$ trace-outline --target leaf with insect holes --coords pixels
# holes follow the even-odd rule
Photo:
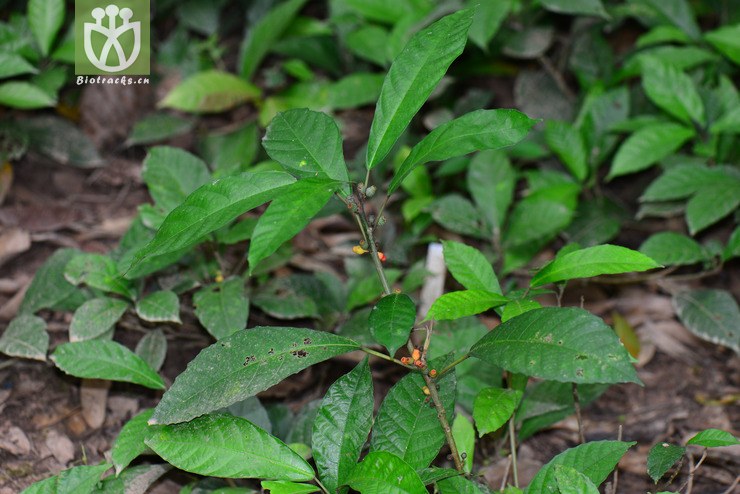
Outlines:
[[[517,390],[491,387],[482,390],[475,399],[473,413],[473,417],[480,437],[490,432],[494,432],[503,426],[512,416],[520,402],[522,397],[522,392]]]
[[[372,427],[373,419],[373,388],[371,372],[366,357],[355,369],[341,377],[330,387],[322,401],[314,420],[311,444],[313,453],[320,479],[330,492],[336,492],[338,486],[343,485],[355,466]]]
[[[227,72],[215,70],[207,70],[191,75],[170,91],[158,105],[162,108],[169,108],[194,113],[214,113],[228,110],[260,96],[260,89],[247,81]]]
[[[300,456],[278,439],[244,419],[223,413],[201,416],[187,423],[160,426],[145,440],[145,444],[165,460],[181,470],[202,475],[229,478],[259,478],[302,481],[311,480],[314,476],[313,468]]]
[[[122,345],[113,341],[101,340],[88,340],[79,342],[68,343],[58,346],[51,356],[52,361],[63,371],[67,374],[82,378],[101,379],[134,383],[153,389],[164,389],[165,385],[161,377],[142,359]]]
[[[286,172],[272,171],[246,172],[241,174],[222,178],[199,188],[191,194],[167,216],[154,238],[145,246],[138,250],[125,276],[129,278],[136,278],[147,266],[142,262],[145,258],[150,262],[155,259],[164,258],[193,245],[199,242],[208,234],[225,226],[242,214],[274,198],[283,187],[296,181]]]
[[[385,79],[376,107],[367,147],[366,166],[370,170],[384,159],[443,76],[453,61],[463,52],[467,39],[467,32],[472,22],[473,10],[464,10],[444,17],[428,27],[422,29],[412,37],[393,63]]]
[[[537,272],[530,281],[530,286],[535,287],[550,283],[554,283],[572,279],[592,277],[607,274],[614,274],[641,271],[662,267],[652,259],[641,253],[624,247],[606,244],[578,250],[558,257]]]
[[[686,328],[701,338],[730,348],[740,354],[740,327],[737,323],[740,319],[740,310],[737,303],[730,292],[722,290],[704,289],[679,292],[673,296],[672,303],[679,318]]]
[[[722,430],[711,428],[702,431],[698,433],[687,442],[687,445],[696,445],[709,448],[712,447],[721,447],[732,446],[740,444],[739,440],[729,432]]]
[[[478,314],[507,303],[508,299],[500,294],[489,292],[485,290],[464,290],[447,293],[441,296],[433,303],[425,319],[425,320],[449,320]]]
[[[685,452],[686,448],[670,444],[665,442],[656,444],[650,449],[647,459],[647,472],[656,484],[677,461],[682,458]]]
[[[0,338],[0,352],[9,356],[33,359],[38,360],[45,361],[49,343],[49,336],[46,330],[46,322],[42,319],[36,316],[28,314],[20,314],[9,323]]]
[[[383,451],[372,451],[352,471],[346,483],[355,490],[364,494],[427,494],[427,490],[413,467],[397,456],[389,452]]]
[[[87,340],[96,338],[110,330],[124,314],[130,305],[125,301],[108,297],[100,297],[87,301],[76,310],[69,327],[70,341],[73,342]]]
[[[225,407],[254,395],[281,381],[285,378],[315,364],[344,353],[359,349],[359,345],[351,340],[325,332],[301,328],[279,327],[257,327],[246,330],[242,330],[222,339],[201,351],[190,363],[185,371],[178,376],[172,386],[163,396],[156,408],[150,424],[162,424],[184,422],[211,411]]]
[[[630,382],[641,384],[627,352],[612,329],[600,318],[582,309],[574,308],[547,307],[526,312],[500,325],[488,333],[471,348],[470,355],[479,359],[499,366],[506,370],[534,377],[563,382],[588,383],[607,383]]]
[[[390,355],[394,355],[397,350],[405,344],[414,325],[416,317],[416,306],[408,295],[399,293],[385,296],[373,307],[369,317],[369,328],[373,338],[387,348]]]

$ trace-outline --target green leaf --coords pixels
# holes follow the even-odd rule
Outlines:
[[[444,432],[438,420],[435,408],[431,407],[423,390],[425,382],[420,373],[410,373],[397,382],[387,394],[376,416],[370,447],[371,453],[382,451],[392,453],[405,461],[415,470],[426,468],[437,455],[445,440]],[[454,373],[449,373],[436,382],[441,386],[438,392],[448,417],[451,417],[454,409],[456,380]]]
[[[466,235],[480,237],[484,237],[483,225],[479,213],[471,202],[458,194],[450,194],[439,199],[432,203],[428,208],[431,212],[433,219],[448,230]]]
[[[414,35],[393,63],[387,75],[377,104],[368,142],[366,161],[367,168],[371,169],[383,160],[441,79],[454,59],[462,53],[467,39],[467,31],[472,22],[473,12],[469,10],[464,10],[445,17]]]
[[[124,470],[118,476],[112,475],[104,478],[93,493],[97,494],[143,494],[166,473],[173,468],[167,464],[141,464]],[[247,494],[242,492],[235,493],[236,494]]]
[[[179,300],[177,294],[170,290],[161,290],[152,293],[136,303],[136,314],[143,320],[150,322],[169,322],[180,323],[182,322],[179,315],[180,307]]]
[[[508,209],[513,199],[516,181],[516,174],[504,152],[494,150],[477,153],[472,159],[468,167],[467,178],[467,186],[473,200],[495,231],[499,231],[503,227]]]
[[[712,187],[727,181],[729,175],[724,173],[722,168],[692,165],[693,164],[679,164],[664,171],[662,175],[653,181],[640,198],[640,201],[662,201],[686,198],[694,194],[704,187]]]
[[[250,79],[270,49],[283,33],[304,5],[307,0],[289,0],[278,5],[247,29],[246,35],[240,48],[239,61],[239,71],[241,78]]]
[[[633,134],[620,146],[614,158],[608,177],[609,179],[643,170],[678,150],[687,140],[694,136],[693,130],[678,124],[670,123],[655,123],[644,127]]]
[[[129,305],[126,301],[107,297],[102,297],[93,299],[87,301],[76,310],[69,327],[70,342],[73,342],[94,339],[111,330],[126,311]]]
[[[287,481],[261,481],[261,487],[272,494],[309,494],[317,492],[320,490],[317,486],[310,484],[300,484]]]
[[[364,359],[355,369],[341,377],[330,387],[321,403],[313,423],[312,444],[313,454],[320,479],[329,492],[336,492],[339,485],[345,484],[358,459],[372,427],[374,402],[372,377],[367,359]]]
[[[335,120],[324,113],[312,111],[304,108],[291,110],[276,115],[267,129],[263,142],[263,146],[270,157],[291,171],[305,177],[321,175],[340,182],[348,182],[347,167],[344,160],[341,135]]]
[[[260,478],[299,481],[311,480],[314,476],[313,468],[281,441],[244,419],[227,414],[213,414],[203,416],[186,423],[160,426],[145,442],[148,446],[169,463],[183,470],[202,475],[229,478]]]
[[[46,322],[42,319],[34,315],[21,313],[10,322],[0,338],[0,352],[10,356],[26,358],[45,361],[49,343],[49,336],[46,330]]]
[[[640,246],[639,250],[644,254],[658,263],[665,266],[678,265],[688,265],[698,263],[708,259],[708,255],[699,243],[687,236],[673,232],[659,232],[651,236]]]
[[[41,309],[68,310],[73,310],[84,302],[85,296],[80,290],[66,280],[64,276],[64,271],[68,262],[80,252],[73,249],[59,249],[51,255],[36,272],[20,306],[20,313],[34,313]]]
[[[95,487],[99,481],[102,474],[110,469],[111,465],[107,463],[91,466],[79,466],[70,468],[59,473],[56,478],[56,488],[53,492],[56,494],[78,494],[91,492]]]
[[[21,56],[13,53],[0,53],[0,79],[3,79],[25,74],[36,73],[39,71]]]
[[[538,193],[533,194],[516,203],[511,213],[508,223],[508,228],[504,236],[504,242],[509,247],[515,247],[533,244],[548,238],[559,232],[569,224],[573,216],[576,203],[575,199],[579,188],[574,188],[560,197],[553,197]]]
[[[152,408],[141,412],[127,422],[122,428],[111,449],[111,460],[115,468],[117,476],[136,458],[148,449],[144,441],[155,429],[146,424],[153,412]]]
[[[471,422],[464,414],[457,413],[452,425],[451,431],[459,452],[463,461],[464,469],[466,473],[472,472],[475,444],[475,431]]]
[[[430,485],[438,482],[447,478],[458,476],[461,475],[456,470],[449,468],[444,468],[431,467],[418,471],[420,477],[425,485]]]
[[[582,309],[570,308],[548,307],[527,312],[507,321],[488,333],[471,348],[470,355],[499,366],[509,371],[540,378],[563,382],[588,383],[607,383],[630,382],[641,384],[627,352],[612,329],[599,318]]]
[[[661,19],[680,28],[692,38],[696,40],[700,37],[701,31],[695,20],[690,4],[685,0],[673,0],[669,2],[662,0],[642,0],[650,6]]]
[[[197,318],[210,334],[219,340],[245,328],[247,323],[249,308],[249,301],[246,296],[243,279],[237,277],[220,283],[214,283],[204,287],[194,293],[193,302]]]
[[[599,490],[589,478],[574,468],[562,465],[558,465],[554,467],[555,480],[560,494],[599,494]]]
[[[503,0],[479,3],[475,0],[470,0],[465,7],[469,8],[476,7],[474,18],[468,33],[470,40],[486,52],[490,42],[499,30],[502,24],[506,19],[512,7],[512,0]]]
[[[21,494],[57,494],[57,476],[53,476],[34,483],[22,491],[21,490]]]
[[[173,210],[164,221],[153,240],[137,252],[131,266],[126,274],[127,278],[136,278],[146,266],[142,261],[146,258],[150,262],[154,259],[160,259],[198,243],[204,236],[225,226],[242,214],[272,199],[282,187],[295,181],[288,173],[273,171],[262,172],[247,172],[237,175],[226,177],[201,187],[187,197],[184,202]]]
[[[566,122],[554,120],[548,120],[546,124],[545,133],[545,139],[548,145],[555,153],[574,177],[580,181],[582,181],[587,177],[589,172],[586,145],[580,131],[572,125]]]
[[[29,0],[27,10],[27,16],[29,27],[41,50],[41,54],[45,57],[49,54],[55,38],[64,21],[66,9],[64,0]]]
[[[728,26],[723,26],[718,29],[705,33],[704,38],[721,53],[738,65],[740,65],[740,23]]]
[[[329,105],[332,109],[337,110],[355,108],[376,102],[380,94],[384,78],[382,74],[356,72],[345,77],[337,81],[330,86],[328,91]]]
[[[0,104],[13,108],[29,110],[55,106],[57,102],[55,98],[39,87],[31,83],[20,81],[11,81],[0,84]]]
[[[594,441],[572,448],[556,456],[538,472],[531,482],[526,492],[530,494],[555,494],[559,492],[555,467],[559,465],[573,468],[583,474],[595,485],[600,485],[612,471],[625,453],[635,442],[605,441]]]
[[[730,433],[720,429],[709,428],[698,433],[687,442],[687,445],[696,445],[709,448],[712,447],[719,447],[732,446],[740,444],[740,441]]]
[[[119,272],[116,264],[110,256],[106,255],[90,253],[77,253],[67,264],[64,271],[64,276],[67,281],[76,285],[85,284],[90,287],[109,292],[118,294],[130,299],[133,299],[135,295],[131,283],[124,279]]]
[[[164,108],[170,108],[186,112],[197,113],[213,113],[228,110],[260,96],[259,88],[232,74],[216,70],[210,70],[197,73],[189,77],[170,91],[157,106]]]
[[[535,59],[544,54],[551,47],[554,37],[554,29],[550,26],[532,26],[516,32],[507,39],[501,51],[509,57],[521,59]]]
[[[740,354],[740,327],[737,323],[740,319],[740,310],[736,301],[729,292],[722,290],[694,290],[677,293],[673,297],[672,302],[678,316],[682,323],[692,332],[703,339],[731,348],[736,352]]]
[[[491,264],[483,255],[479,250],[459,242],[451,241],[443,241],[444,257],[447,267],[454,278],[464,287],[469,290],[482,290],[493,293],[498,294],[502,293],[499,283],[494,272]]]
[[[506,322],[506,321],[531,310],[539,309],[541,306],[536,300],[524,298],[526,299],[521,299],[513,300],[504,305],[501,315],[501,322]]]
[[[155,371],[159,371],[166,357],[167,349],[167,340],[161,329],[156,329],[146,333],[138,342],[135,349],[135,353],[140,357]]]
[[[165,385],[160,376],[148,366],[146,362],[125,347],[118,343],[106,340],[87,340],[79,342],[69,343],[58,346],[51,356],[52,361],[63,371],[67,374],[82,378],[103,379],[134,383],[153,389],[164,389]]]
[[[386,49],[389,35],[387,30],[379,26],[372,24],[368,24],[360,26],[346,35],[345,42],[349,51],[358,57],[369,61],[384,68],[387,63]]]
[[[740,226],[737,226],[730,236],[724,249],[722,253],[722,260],[725,261],[732,259],[736,257],[740,257]]]
[[[544,8],[553,12],[576,15],[588,15],[609,18],[609,16],[600,0],[540,0]]]
[[[691,78],[685,73],[653,56],[643,56],[641,60],[643,89],[652,102],[665,111],[690,126],[694,122],[703,126],[706,122],[704,107],[702,100]]]
[[[414,19],[421,18],[430,11],[433,4],[430,0],[346,0],[343,2],[350,10],[360,14],[367,19],[388,24],[396,24],[400,19],[410,17]]]
[[[473,417],[480,437],[490,432],[494,432],[503,426],[512,417],[522,398],[522,392],[517,390],[500,388],[489,387],[482,390],[475,399],[473,413]]]
[[[654,260],[639,252],[624,247],[606,244],[573,251],[557,258],[538,271],[531,280],[530,286],[535,287],[543,285],[572,279],[593,277],[598,275],[643,271],[660,267]]]
[[[20,128],[28,134],[29,144],[30,149],[59,163],[66,164],[82,168],[90,168],[103,167],[105,163],[99,154],[95,145],[91,140],[78,126],[66,119],[47,115],[29,118],[16,122]]]
[[[522,140],[536,122],[517,110],[477,110],[443,124],[436,128],[413,148],[394,176],[389,187],[389,194],[396,190],[416,166],[432,161],[439,161],[481,150],[496,149],[512,145]]]
[[[409,296],[401,293],[386,295],[374,306],[369,316],[369,329],[374,339],[387,348],[390,355],[395,355],[396,351],[407,342],[416,318],[416,306]]]
[[[711,134],[718,134],[723,132],[736,134],[740,133],[740,107],[736,107],[733,109],[728,111],[712,123],[709,130]]]
[[[190,132],[194,126],[194,122],[188,119],[166,113],[153,113],[143,118],[135,123],[129,136],[126,142],[128,146],[155,143]]]
[[[492,308],[503,305],[508,302],[508,299],[500,294],[489,292],[485,290],[463,290],[445,294],[438,298],[431,306],[425,320],[449,320],[477,314],[484,312]]]
[[[688,201],[686,209],[686,218],[690,233],[694,235],[717,222],[737,209],[740,204],[740,181],[736,178],[730,178],[721,183],[718,183],[712,187],[706,187],[701,189]]]
[[[168,146],[158,146],[150,149],[143,163],[142,177],[157,205],[167,213],[179,205],[194,191],[210,181],[210,174],[206,164],[196,156],[182,149]]]
[[[414,468],[397,456],[391,453],[383,451],[372,451],[352,471],[346,483],[355,490],[363,494],[427,494],[426,488]]]
[[[248,254],[248,260],[250,275],[259,262],[271,255],[285,242],[289,240],[304,228],[323,207],[327,204],[338,187],[337,182],[320,179],[307,178],[298,181],[286,187],[271,203],[259,219],[252,236]]]
[[[652,479],[656,484],[677,461],[684,456],[686,448],[663,442],[654,445],[649,451],[647,459],[647,472]]]
[[[270,327],[258,327],[236,332],[201,351],[183,373],[179,375],[170,389],[165,393],[157,407],[150,423],[159,424],[182,422],[247,398],[276,384],[292,374],[337,355],[358,349],[358,345],[354,341],[328,333],[302,328]]]

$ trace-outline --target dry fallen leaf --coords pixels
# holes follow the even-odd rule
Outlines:
[[[28,232],[19,228],[9,228],[4,230],[0,231],[0,266],[17,255],[26,251],[31,247],[31,238]]]
[[[3,449],[16,456],[21,456],[28,455],[31,450],[31,444],[29,439],[22,429],[16,426],[11,425],[0,434],[0,449]]]

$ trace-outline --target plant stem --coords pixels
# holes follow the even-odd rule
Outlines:
[[[314,479],[317,485],[321,490],[324,494],[331,494],[329,490],[321,483],[317,476],[315,476]]]
[[[362,347],[361,350],[369,354],[391,362],[395,363],[409,369],[417,370],[414,367],[404,364],[401,361],[390,356],[374,350],[370,348],[366,347]]]
[[[391,290],[383,269],[380,259],[378,255],[378,251],[373,234],[372,230],[369,226],[364,215],[364,212],[361,208],[360,213],[356,214],[363,234],[366,238],[370,248],[372,260],[381,283],[385,294],[387,295],[391,294]]]
[[[441,378],[442,377],[450,371],[456,366],[464,361],[468,358],[469,358],[469,354],[464,354],[464,355],[455,360],[451,363],[449,364],[440,371],[439,371],[437,375],[437,379]]]
[[[464,473],[464,466],[461,459],[448,421],[446,416],[446,412],[439,396],[436,386],[436,382],[425,373],[421,373],[424,379],[437,412],[437,416],[449,446],[455,467],[460,473]]]
[[[693,481],[695,473],[705,460],[707,456],[707,448],[705,447],[699,460],[695,465],[690,465],[689,477],[687,483],[686,494],[691,494],[693,487]]]
[[[512,416],[509,420],[509,432],[510,450],[512,470],[514,482],[514,486],[519,489],[517,458],[516,447],[517,449],[516,440],[516,433],[514,420],[516,416],[512,415]]]
[[[576,383],[572,383],[572,393],[574,402],[574,406],[577,420],[578,428],[579,443],[584,445],[585,441],[582,418],[581,413],[581,409],[579,395],[577,385]]]

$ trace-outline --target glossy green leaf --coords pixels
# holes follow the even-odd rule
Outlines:
[[[303,176],[323,176],[342,182],[348,182],[347,168],[344,160],[341,134],[334,119],[324,113],[313,111],[304,108],[286,111],[275,116],[267,129],[263,145],[269,156],[293,172]]]
[[[369,316],[369,329],[374,339],[387,348],[390,355],[394,355],[397,350],[406,343],[413,328],[416,317],[416,306],[409,296],[405,294],[399,293],[385,296],[374,306]]]
[[[137,301],[135,309],[138,316],[142,319],[149,322],[168,322],[181,323],[179,314],[180,308],[179,300],[177,294],[170,290],[159,290]]]
[[[104,464],[87,466],[87,465],[72,467],[59,473],[56,478],[56,488],[53,492],[56,494],[77,494],[91,492],[99,481],[102,474],[110,469],[111,465],[107,463],[102,463]]]
[[[143,163],[142,177],[158,207],[167,212],[172,210],[179,205],[194,191],[210,181],[210,174],[206,165],[201,159],[183,149],[166,146],[158,146],[150,149]]]
[[[439,490],[439,494],[489,494],[490,490],[469,479],[459,475],[454,477],[447,478],[437,483],[437,486]]]
[[[34,483],[22,491],[21,490],[21,494],[56,494],[57,492],[56,486],[57,482],[57,476],[53,476]]]
[[[732,177],[712,187],[701,188],[688,202],[686,209],[686,218],[690,233],[694,235],[717,222],[737,209],[740,204],[740,179]]]
[[[133,460],[149,449],[144,442],[155,429],[147,424],[154,410],[148,409],[139,413],[128,421],[121,429],[111,449],[111,460],[115,468],[116,475],[120,474]]]
[[[468,9],[447,16],[414,35],[392,65],[387,75],[377,104],[368,142],[366,161],[367,168],[371,169],[384,159],[413,117],[437,85],[454,59],[462,53],[467,39],[467,31],[471,24],[473,12]]]
[[[167,340],[161,329],[156,329],[146,333],[138,342],[135,349],[135,353],[145,361],[150,367],[156,371],[160,370],[166,357],[167,349]]]
[[[654,260],[658,263],[665,266],[678,265],[689,265],[704,261],[709,257],[700,244],[691,238],[681,234],[673,232],[659,232],[649,237],[639,248],[640,252]]]
[[[538,472],[529,485],[526,492],[530,494],[557,494],[559,490],[557,483],[555,466],[560,465],[573,468],[584,475],[594,484],[598,486],[603,482],[616,466],[620,459],[635,442],[605,441],[587,442],[577,447],[571,448],[556,456]]]
[[[309,494],[321,491],[318,486],[308,484],[302,484],[286,481],[261,481],[261,487],[271,494]]]
[[[231,109],[237,106],[260,96],[259,88],[232,74],[216,70],[201,71],[190,76],[170,91],[158,105],[160,107],[195,113],[209,113],[220,112]]]
[[[557,258],[538,271],[531,280],[530,286],[535,287],[550,283],[579,278],[585,278],[608,274],[613,274],[644,271],[660,267],[654,260],[639,252],[624,247],[606,244],[573,251]]]
[[[522,398],[522,392],[514,389],[498,388],[490,387],[482,390],[475,399],[473,413],[473,417],[480,437],[490,432],[493,432],[501,428],[512,416]]]
[[[326,488],[331,492],[335,492],[339,486],[345,484],[358,459],[372,427],[374,402],[372,378],[367,358],[354,369],[337,380],[328,390],[313,422],[312,449],[319,477]]]
[[[240,331],[220,340],[200,352],[184,372],[179,375],[170,389],[164,394],[150,422],[155,425],[187,421],[205,413],[228,406],[266,389],[299,371],[337,355],[358,349],[358,345],[354,341],[324,332],[301,328],[271,327],[258,327]]]
[[[501,322],[505,322],[510,319],[526,312],[540,308],[541,306],[536,300],[524,298],[526,299],[521,299],[513,300],[504,305],[501,315]]]
[[[487,51],[488,45],[499,30],[502,24],[506,19],[512,7],[512,0],[503,0],[480,3],[474,0],[470,0],[466,6],[476,8],[472,24],[469,30],[468,35],[471,41],[485,51]]]
[[[153,240],[137,252],[126,277],[136,278],[142,269],[146,267],[142,262],[145,258],[150,262],[154,259],[160,259],[189,247],[200,241],[204,236],[225,226],[243,213],[268,201],[276,195],[280,188],[293,182],[293,178],[287,173],[275,171],[247,172],[237,175],[226,177],[201,187],[187,197],[184,202],[170,213],[162,224]]]
[[[307,0],[290,0],[277,5],[254,24],[247,29],[246,35],[240,49],[239,60],[239,75],[245,79],[250,79],[270,49],[281,36],[288,26],[305,4]]]
[[[706,119],[703,102],[692,80],[688,75],[672,66],[663,62],[657,57],[646,56],[641,59],[642,69],[642,85],[647,96],[659,107],[676,118],[689,125],[695,122],[701,125],[706,124]]]
[[[708,289],[681,292],[674,295],[672,301],[677,314],[682,323],[692,332],[703,339],[732,348],[735,352],[740,353],[740,327],[737,323],[740,319],[740,310],[736,301],[728,291]]]
[[[249,270],[251,274],[259,262],[276,252],[279,247],[302,230],[329,201],[338,188],[337,182],[320,179],[307,178],[298,181],[286,187],[271,203],[259,219],[254,231],[248,254]]]
[[[501,289],[491,264],[478,249],[459,242],[451,241],[443,241],[444,257],[447,267],[454,278],[464,287],[469,290],[482,290],[498,294],[502,294]]]
[[[58,33],[64,22],[66,9],[64,0],[29,0],[27,8],[28,24],[31,31],[44,57],[50,53],[52,45]]]
[[[684,143],[694,135],[693,130],[678,124],[670,123],[656,123],[644,127],[633,134],[620,146],[614,158],[608,177],[609,179],[643,170],[678,150]]]
[[[389,24],[394,24],[404,17],[420,18],[424,16],[431,8],[434,3],[429,0],[345,0],[343,3],[353,11],[358,13],[367,19]]]
[[[55,98],[50,95],[40,87],[25,81],[11,81],[0,84],[0,104],[13,108],[29,110],[55,106],[57,102]]]
[[[718,29],[705,33],[704,38],[713,46],[724,55],[738,65],[740,65],[740,23],[728,26],[723,26]]]
[[[426,468],[437,455],[445,440],[444,432],[438,421],[436,411],[429,403],[422,389],[427,384],[419,373],[409,373],[394,385],[385,397],[376,417],[370,445],[370,452],[389,452],[401,458],[415,470]],[[456,381],[454,373],[449,373],[438,381],[440,398],[446,411],[447,417],[451,417],[454,409]]]
[[[20,314],[9,323],[0,338],[0,352],[9,356],[33,359],[38,360],[45,361],[49,343],[49,336],[46,330],[46,322],[42,319],[36,316],[29,314]]]
[[[630,382],[641,384],[627,352],[612,329],[599,318],[582,309],[570,308],[548,307],[527,312],[502,324],[487,334],[471,348],[470,354],[478,359],[495,364],[507,370],[529,376],[563,382],[588,383],[607,383]]]
[[[438,298],[432,305],[425,319],[426,320],[445,320],[456,319],[467,316],[478,314],[507,303],[508,299],[502,295],[482,290],[463,290],[445,294]]]
[[[97,379],[103,379],[135,383],[153,389],[164,389],[165,385],[161,377],[148,366],[146,362],[122,345],[113,341],[103,340],[87,340],[79,342],[69,343],[58,346],[51,356],[52,361],[64,372],[75,377]]]
[[[507,212],[513,200],[516,178],[516,174],[504,152],[495,150],[478,152],[470,161],[466,178],[468,189],[474,202],[495,231],[501,229],[504,224]]]
[[[566,122],[554,120],[548,120],[546,124],[545,133],[545,139],[548,145],[555,153],[574,177],[582,182],[587,176],[589,172],[586,145],[580,131],[574,126]]]
[[[353,469],[346,483],[355,490],[362,494],[427,494],[427,490],[413,467],[394,454],[384,451],[372,451]]]
[[[311,480],[314,476],[313,468],[281,441],[246,420],[232,415],[219,413],[200,417],[185,423],[161,426],[145,441],[146,445],[168,462],[182,470],[202,475],[229,478],[260,478],[299,481]]]
[[[711,134],[718,134],[723,132],[736,134],[740,133],[740,107],[736,107],[733,109],[728,111],[715,121],[711,125],[709,130]]]
[[[211,335],[218,339],[228,336],[246,327],[249,311],[249,301],[246,296],[244,282],[241,278],[234,278],[206,286],[194,293],[193,300],[196,317]]]
[[[143,118],[135,123],[126,142],[130,146],[135,145],[150,144],[166,140],[190,132],[193,128],[195,124],[192,120],[167,113],[153,113]]]
[[[69,328],[70,341],[74,342],[92,339],[96,338],[112,329],[126,311],[129,305],[126,301],[107,297],[102,297],[93,299],[87,301],[76,310],[71,321]]]
[[[654,445],[649,451],[647,459],[647,472],[652,479],[656,484],[678,460],[682,458],[685,452],[686,448],[663,442]]]
[[[560,494],[599,494],[599,490],[587,476],[572,467],[562,465],[558,465],[554,467],[555,480]]]
[[[89,253],[79,253],[70,259],[64,270],[64,276],[67,281],[76,285],[84,284],[92,288],[124,296],[132,300],[135,295],[131,283],[122,277],[114,260],[108,255]]]
[[[698,433],[687,442],[687,445],[696,445],[709,448],[716,447],[734,446],[740,444],[739,440],[729,432],[722,430],[710,428],[702,431]]]
[[[463,461],[464,471],[469,474],[472,470],[474,457],[475,443],[475,431],[472,423],[465,415],[458,413],[453,421],[451,431],[459,452]]]
[[[535,193],[516,203],[511,213],[508,223],[508,227],[504,236],[504,243],[509,247],[515,247],[532,244],[552,236],[559,232],[569,224],[573,216],[576,203],[575,199],[579,189],[576,187],[559,197],[545,195],[540,193]]]
[[[553,12],[576,15],[586,15],[597,16],[605,18],[609,18],[601,0],[542,0],[542,4],[544,8]]]
[[[34,313],[40,309],[69,310],[74,310],[85,301],[85,296],[77,287],[67,281],[63,275],[68,262],[80,252],[72,249],[59,249],[50,256],[36,272],[32,281],[26,292],[20,307],[20,313]]]
[[[500,110],[477,110],[438,126],[415,146],[395,174],[389,186],[389,193],[395,191],[416,166],[432,161],[441,161],[457,156],[461,156],[476,151],[501,148],[515,144],[523,139],[536,122],[517,110],[498,109]]]

